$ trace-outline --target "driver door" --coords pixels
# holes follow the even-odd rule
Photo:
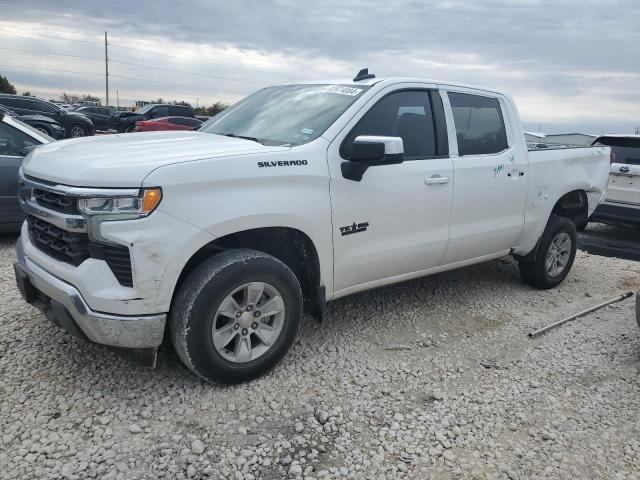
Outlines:
[[[346,293],[401,279],[396,277],[439,266],[447,247],[449,235],[449,220],[453,190],[453,166],[449,157],[443,108],[438,90],[416,89],[380,92],[345,128],[329,147],[328,156],[331,179],[330,187],[332,208],[334,255],[334,289]],[[341,164],[348,161],[355,138],[362,135],[402,137],[405,155],[403,163],[369,167],[359,182],[347,179],[342,176]]]
[[[5,123],[0,122],[0,230],[6,230],[14,227],[17,229],[24,217],[24,215],[19,205],[18,196],[18,173],[24,154],[25,148],[38,143],[36,140]]]

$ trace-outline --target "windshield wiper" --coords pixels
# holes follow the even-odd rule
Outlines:
[[[248,136],[238,135],[232,133],[228,133],[226,134],[222,134],[225,136],[234,138],[238,138],[256,142],[262,144],[257,138]]]

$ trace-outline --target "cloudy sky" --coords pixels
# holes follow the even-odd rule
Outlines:
[[[110,1],[32,0],[25,2],[0,0],[0,70],[21,92],[28,90],[44,98],[57,98],[62,92],[89,93],[104,97],[104,30],[109,31],[110,83],[112,104],[118,90],[120,103],[126,105],[138,99],[184,100],[202,105],[220,100],[231,103],[266,85],[316,78],[352,77],[358,69],[366,66],[379,76],[407,75],[490,86],[511,93],[516,99],[526,129],[551,133],[571,131],[632,133],[640,123],[640,0],[392,0],[323,0],[315,2],[295,0],[250,0]]]

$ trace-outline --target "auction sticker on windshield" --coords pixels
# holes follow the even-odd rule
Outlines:
[[[332,93],[343,95],[356,96],[362,92],[362,89],[358,88],[344,86],[336,85],[326,86],[325,92]]]

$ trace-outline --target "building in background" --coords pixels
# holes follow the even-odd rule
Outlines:
[[[551,134],[545,136],[545,143],[550,144],[573,145],[588,146],[592,144],[598,136],[594,135],[578,133],[569,133],[565,134]]]
[[[534,132],[524,132],[525,137],[527,144],[534,145],[562,145],[587,146],[592,144],[597,137],[596,135],[577,133],[555,134],[545,134]]]

